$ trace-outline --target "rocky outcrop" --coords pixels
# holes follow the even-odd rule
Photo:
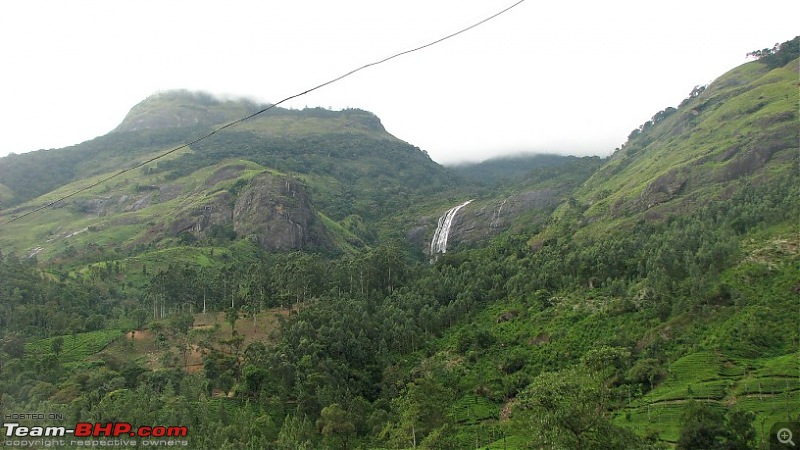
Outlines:
[[[672,169],[665,174],[658,177],[650,183],[647,186],[637,199],[634,206],[637,210],[644,211],[649,209],[656,205],[666,202],[676,197],[681,191],[689,179],[688,170],[682,169]]]
[[[233,211],[234,229],[239,236],[253,236],[263,248],[271,250],[287,250],[317,248],[324,246],[326,232],[324,227],[317,217],[305,186],[293,178],[273,175],[265,173],[254,178],[248,186],[237,198]]]
[[[473,242],[489,238],[509,228],[514,220],[521,215],[536,210],[542,210],[556,205],[559,197],[558,191],[548,189],[529,191],[512,195],[502,200],[496,200],[479,208],[472,209],[470,204],[462,210],[460,215],[453,224],[451,231],[451,238],[455,242]]]
[[[240,117],[246,112],[253,112],[260,106],[246,100],[223,100],[206,93],[183,90],[177,90],[154,94],[133,107],[114,132],[129,132],[147,130],[158,130],[201,126],[210,126],[232,121]]]
[[[218,194],[201,206],[186,210],[179,214],[179,218],[170,225],[169,232],[174,235],[184,232],[189,232],[199,238],[206,237],[210,234],[214,226],[224,227],[233,225],[232,195],[229,192],[225,191]]]
[[[543,210],[556,205],[560,197],[558,190],[546,189],[528,191],[512,195],[506,198],[489,201],[477,201],[464,206],[453,219],[448,238],[448,247],[454,246],[460,243],[474,243],[488,239],[510,228],[515,219],[527,213]],[[415,226],[407,231],[407,238],[416,245],[422,246],[427,254],[430,249],[430,239],[436,229],[439,216],[421,218]]]
[[[170,224],[169,231],[173,236],[187,231],[198,238],[206,237],[213,232],[215,226],[230,229],[239,237],[248,237],[257,241],[261,247],[268,250],[281,251],[305,249],[330,249],[332,241],[324,225],[318,218],[306,188],[302,183],[291,177],[263,173],[253,178],[236,197],[231,191],[223,191],[201,206],[188,209],[179,214],[179,218]]]

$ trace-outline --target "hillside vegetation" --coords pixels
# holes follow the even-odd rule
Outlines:
[[[14,218],[114,175],[111,180],[55,204],[48,212],[8,225],[0,240],[4,250],[45,259],[95,243],[104,248],[128,249],[151,245],[170,245],[177,240],[200,240],[212,234],[256,238],[268,249],[301,249],[339,253],[376,240],[379,221],[453,185],[453,177],[420,150],[388,134],[376,116],[362,110],[330,111],[319,108],[300,111],[275,108],[249,121],[138,168],[142,163],[216,127],[264,106],[244,101],[221,101],[207,95],[180,91],[155,95],[135,106],[119,127],[109,134],[67,149],[34,152],[0,159],[0,203],[3,220]],[[279,228],[281,220],[298,228],[290,232],[258,234],[258,230]],[[271,177],[274,181],[264,194],[265,179]],[[248,194],[262,191],[257,199]],[[243,206],[254,201],[255,207]]]
[[[0,391],[4,410],[62,412],[67,421],[127,421],[137,425],[187,425],[192,448],[278,449],[347,448],[403,449],[522,448],[769,448],[775,424],[800,420],[800,221],[798,69],[796,38],[729,72],[638,127],[610,158],[543,158],[523,174],[494,163],[501,184],[469,179],[470,171],[443,169],[423,152],[386,133],[376,116],[363,111],[279,110],[60,204],[5,226],[0,237]],[[219,113],[208,98],[182,92],[161,108],[139,105],[115,132],[138,136],[190,134],[193,124],[208,125],[245,104],[227,104]],[[0,218],[11,218],[120,168],[111,157],[98,172],[77,160],[69,173],[24,199],[20,180],[4,180],[0,198],[13,203]],[[442,255],[425,253],[439,215],[471,199],[453,222],[453,242]],[[0,159],[0,171],[27,160],[68,161],[89,147]],[[130,154],[152,154],[155,145]]]

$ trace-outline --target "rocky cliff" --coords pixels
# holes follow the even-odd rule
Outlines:
[[[318,219],[309,194],[305,186],[293,177],[265,172],[252,178],[246,185],[233,189],[220,192],[201,205],[186,209],[179,214],[177,219],[170,224],[169,231],[174,236],[186,231],[198,238],[206,237],[222,230],[231,230],[239,237],[249,237],[257,241],[261,247],[270,250],[324,249],[330,248],[330,237],[322,222]]]
[[[274,250],[310,249],[325,247],[329,241],[325,227],[318,219],[309,194],[303,184],[288,176],[276,176],[266,173],[255,177],[237,199],[233,211],[233,226],[238,236],[253,236],[264,249]]]
[[[527,191],[501,198],[497,198],[486,201],[477,201],[469,204],[460,209],[452,221],[448,239],[448,247],[454,246],[460,243],[474,244],[488,239],[511,228],[517,220],[529,214],[535,214],[540,211],[543,219],[549,214],[549,209],[555,207],[563,196],[563,191],[556,189],[540,189]],[[439,216],[427,216],[421,218],[415,227],[407,231],[407,237],[414,245],[422,248],[425,253],[430,253],[430,240],[436,229]]]

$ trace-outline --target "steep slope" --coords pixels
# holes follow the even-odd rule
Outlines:
[[[4,185],[0,183],[0,211],[8,204],[13,203],[14,199],[14,195],[13,191]]]
[[[159,162],[149,169],[173,178],[227,159],[249,159],[266,166],[289,172],[317,175],[324,195],[320,200],[324,205],[333,204],[340,198],[338,210],[346,210],[354,191],[367,191],[371,198],[349,209],[366,212],[393,202],[388,197],[439,188],[448,183],[446,171],[423,152],[387,133],[376,116],[361,110],[330,111],[319,108],[299,111],[275,108],[199,143],[175,162]],[[168,149],[185,143],[222,125],[266,107],[246,100],[219,100],[207,94],[184,91],[159,93],[136,105],[117,128],[108,134],[72,147],[34,152],[0,158],[0,178],[13,195],[13,202],[19,203],[80,179],[127,168]]]
[[[213,127],[233,120],[255,111],[261,106],[245,100],[219,100],[207,94],[184,91],[172,91],[153,95],[134,106],[119,126],[107,134],[76,145],[60,149],[42,150],[0,158],[0,178],[7,187],[14,192],[14,203],[20,203],[81,179],[132,167],[158,153],[179,145],[208,131]]]
[[[60,213],[45,211],[10,227],[1,244],[24,254],[52,255],[55,249],[41,250],[52,237],[69,228],[68,236],[80,230],[105,230],[105,234],[127,244],[157,241],[187,232],[197,239],[207,238],[212,227],[230,227],[241,237],[261,232],[271,236],[269,241],[256,237],[265,249],[315,248],[333,250],[332,240],[360,245],[363,239],[374,239],[374,233],[364,233],[363,225],[350,230],[338,224],[372,223],[432,192],[440,191],[452,183],[449,173],[420,150],[388,134],[375,115],[362,110],[330,111],[322,109],[290,110],[274,108],[257,117],[157,161],[56,205]],[[137,105],[112,133],[70,148],[15,155],[0,159],[0,175],[4,183],[0,192],[4,219],[15,217],[109,175],[134,166],[226,123],[265,107],[245,100],[220,100],[203,93],[180,91],[156,94]],[[297,226],[292,233],[264,225],[266,206],[270,210]],[[336,238],[324,230],[323,222],[347,236]],[[269,187],[290,184],[290,196]],[[278,178],[267,182],[269,170]],[[299,208],[288,214],[290,202]],[[265,173],[256,180],[254,170]],[[318,213],[328,217],[317,222]],[[292,221],[291,217],[302,218],[301,223]]]
[[[16,221],[0,233],[0,360],[0,393],[9,410],[64,412],[64,422],[123,420],[148,425],[179,414],[190,427],[187,445],[198,448],[673,448],[768,448],[780,424],[800,418],[800,333],[795,312],[800,304],[800,216],[797,135],[797,61],[773,67],[760,61],[737,68],[633,132],[627,144],[606,161],[588,157],[569,165],[532,172],[523,182],[492,188],[468,183],[436,191],[436,176],[423,186],[405,186],[414,174],[386,174],[387,192],[370,176],[373,165],[426,159],[382,132],[364,112],[278,111],[254,128],[239,130],[242,139],[174,154],[154,167],[127,173],[96,190],[74,198],[31,221]],[[417,248],[428,244],[439,215],[470,200],[453,221],[452,237],[462,237],[437,258],[409,257],[407,230],[421,230]],[[345,174],[337,173],[338,161],[353,174],[354,197],[341,196]],[[39,204],[94,180],[86,178],[36,199]],[[338,221],[319,210],[318,198],[326,199],[326,211],[347,216]],[[372,236],[378,245],[362,245],[375,222],[383,228]],[[39,251],[40,261],[21,257]],[[271,332],[280,315],[280,334]],[[407,194],[387,194],[401,186]]]
[[[765,183],[778,177],[796,174],[798,153],[798,65],[796,61],[774,69],[760,62],[745,64],[727,73],[705,88],[698,88],[677,108],[667,108],[632,132],[627,143],[615,152],[604,167],[591,177],[575,196],[585,210],[582,214],[586,220],[592,222],[603,219],[613,223],[616,218],[643,218],[652,220],[687,211],[714,201],[723,201],[745,183]]]
[[[449,253],[439,259],[438,269],[460,279],[459,300],[472,298],[483,307],[472,319],[448,331],[412,370],[447,366],[460,388],[451,414],[459,425],[458,439],[490,448],[546,446],[535,437],[542,436],[555,447],[580,448],[589,441],[599,448],[646,448],[650,445],[705,447],[692,441],[692,425],[731,446],[745,438],[748,446],[769,446],[772,425],[800,417],[797,314],[800,296],[800,214],[798,90],[798,63],[796,59],[776,68],[759,61],[742,65],[689,95],[678,107],[665,109],[633,132],[626,143],[568,197],[541,226],[495,240],[489,248]],[[709,423],[683,425],[685,415],[701,404]],[[603,424],[589,429],[572,428],[561,417]],[[495,426],[506,430],[501,438],[480,436],[481,430]],[[623,440],[628,429],[646,440],[611,443],[611,435]],[[608,413],[592,414],[574,406],[588,404]]]
[[[466,246],[478,246],[503,233],[523,233],[535,229],[545,223],[554,209],[569,198],[578,187],[601,166],[603,161],[597,157],[568,157],[548,155],[511,158],[519,164],[509,166],[509,160],[500,159],[454,169],[456,173],[468,178],[476,178],[483,183],[487,181],[476,172],[477,167],[486,167],[495,177],[490,186],[482,185],[474,186],[472,180],[462,178],[461,190],[448,190],[445,196],[408,212],[401,217],[392,218],[393,223],[404,223],[409,241],[426,256],[430,251],[431,239],[437,229],[439,218],[450,208],[472,199],[470,203],[459,210],[450,224],[448,246],[452,248],[462,244]],[[417,217],[413,222],[407,221],[408,217]]]
[[[350,215],[357,215],[370,222],[411,204],[421,196],[437,192],[452,185],[450,174],[420,150],[386,132],[377,117],[370,113],[356,109],[334,112],[318,108],[300,111],[282,110],[271,110],[238,127],[195,145],[194,151],[174,160],[158,164],[154,171],[170,178],[182,175],[214,162],[230,158],[245,159],[288,173],[292,173],[308,185],[320,209],[336,220],[341,220]]]
[[[63,258],[92,249],[119,250],[157,244],[163,247],[188,244],[202,239],[225,242],[238,238],[251,237],[267,250],[308,250],[337,251],[333,236],[326,229],[322,218],[305,186],[292,176],[271,170],[250,161],[236,160],[223,162],[196,171],[186,176],[166,181],[158,175],[137,171],[126,174],[101,187],[84,192],[40,213],[5,226],[0,238],[0,247],[5,251],[47,259],[54,257]],[[44,203],[71,192],[95,180],[89,179],[67,185],[35,200]],[[13,209],[23,213],[27,208],[23,206]]]
[[[266,106],[245,99],[223,100],[206,93],[183,90],[178,90],[159,93],[149,97],[133,107],[119,125],[111,133],[127,133],[148,130],[191,128],[201,129],[229,122],[254,112]]]

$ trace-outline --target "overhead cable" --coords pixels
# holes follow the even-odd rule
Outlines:
[[[43,210],[72,197],[95,187],[126,173],[140,168],[150,163],[163,158],[175,152],[191,146],[208,138],[220,132],[257,116],[286,102],[337,82],[367,68],[381,64],[401,56],[415,52],[435,45],[466,32],[491,20],[507,12],[525,1],[520,0],[506,8],[467,27],[423,45],[407,50],[399,52],[385,58],[366,64],[337,77],[306,90],[290,96],[248,115],[218,127],[212,131],[193,140],[144,161],[132,167],[124,169],[48,203],[0,224],[1,227]]]

